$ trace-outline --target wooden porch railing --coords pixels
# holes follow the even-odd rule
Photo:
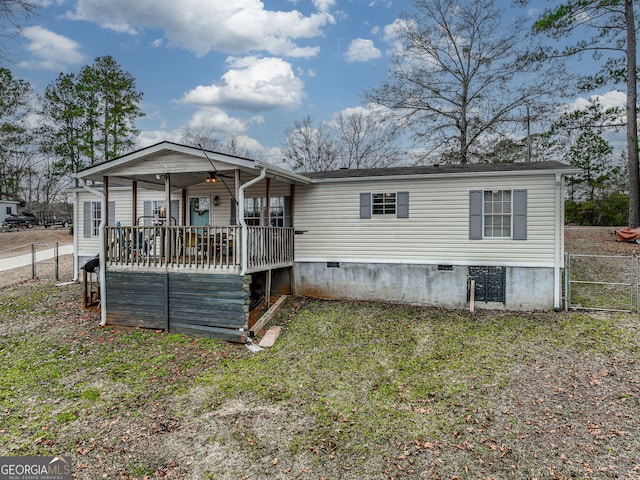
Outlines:
[[[239,270],[241,266],[241,236],[242,230],[240,226],[106,226],[105,232],[106,265],[127,265],[132,266],[202,268],[225,270]],[[256,271],[293,264],[293,229],[277,227],[248,227],[248,271]]]
[[[273,227],[260,227],[253,226],[248,228],[248,272],[257,271],[286,266],[293,265],[294,255],[294,232],[293,228]]]

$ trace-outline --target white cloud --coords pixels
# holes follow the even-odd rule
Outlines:
[[[329,9],[335,5],[335,0],[313,0],[314,5],[318,10],[322,12],[326,12],[330,10]]]
[[[368,39],[359,39],[361,38],[352,40],[348,50],[345,55],[346,60],[350,63],[362,61],[366,61],[379,58],[382,56],[380,50],[376,48],[372,40]]]
[[[234,108],[254,112],[269,110],[282,107],[289,108],[295,108],[300,105],[304,96],[303,83],[294,73],[290,64],[282,59],[270,58],[245,57],[227,59],[232,66],[222,77],[217,84],[206,86],[198,86],[185,94],[182,100],[184,103],[203,106],[212,106]]]
[[[388,49],[387,54],[392,54],[400,52],[403,50],[403,46],[399,36],[399,32],[407,28],[407,21],[399,19],[395,19],[392,23],[387,25],[383,28],[383,32],[382,36],[384,41],[389,44],[390,44],[390,48]]]
[[[84,56],[80,51],[81,45],[77,42],[39,26],[28,27],[23,29],[22,34],[29,42],[25,48],[34,56],[33,60],[21,62],[20,66],[25,68],[55,70],[66,70],[66,66],[79,64],[84,60]]]
[[[238,118],[231,117],[221,109],[213,107],[204,107],[199,109],[195,112],[187,123],[187,127],[194,130],[205,129],[211,129],[217,133],[228,135],[238,135],[244,133],[248,128],[248,121],[244,121]]]
[[[169,141],[177,143],[180,143],[182,138],[182,134],[180,130],[174,130],[170,131],[166,130],[148,130],[146,131],[141,131],[136,140],[136,149],[144,148],[164,141]]]
[[[322,37],[322,28],[335,20],[328,10],[335,0],[314,0],[318,12],[305,16],[297,10],[285,11],[267,10],[261,0],[183,0],[179,2],[172,0],[109,0],[78,0],[76,11],[67,13],[67,18],[97,22],[102,27],[132,34],[146,28],[163,30],[169,45],[188,49],[201,56],[212,50],[236,54],[260,51],[265,51],[271,54],[295,57],[311,57],[317,55],[319,48],[315,46],[298,46],[296,40]]]
[[[582,109],[595,102],[599,103],[604,109],[616,107],[624,109],[626,105],[626,93],[616,90],[612,90],[602,95],[593,95],[588,99],[581,97],[577,98],[574,102],[565,106],[566,111],[574,111]]]

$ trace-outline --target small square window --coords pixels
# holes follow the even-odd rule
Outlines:
[[[396,193],[373,193],[372,196],[372,213],[375,215],[385,215],[389,214],[396,215]]]

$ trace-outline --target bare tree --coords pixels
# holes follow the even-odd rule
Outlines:
[[[182,130],[181,141],[183,144],[196,147],[201,147],[210,151],[221,151],[223,148],[223,143],[220,139],[216,137],[214,128],[194,127],[196,128],[187,126]]]
[[[399,161],[398,141],[400,130],[395,122],[388,115],[384,115],[379,111],[362,108],[357,108],[338,113],[334,118],[337,125],[337,142],[340,147],[341,156],[340,157],[341,167],[352,169],[387,167]]]
[[[331,134],[330,128],[326,123],[322,123],[316,128],[311,117],[307,116],[301,121],[296,121],[293,129],[286,131],[285,150],[285,159],[294,170],[301,172],[316,172],[333,170],[338,168],[339,150]]]
[[[21,20],[25,20],[32,14],[36,7],[36,2],[27,0],[0,0],[0,36],[1,36],[6,38],[15,34],[15,28],[19,26]],[[7,54],[7,50],[0,45],[0,59],[6,58]]]
[[[533,71],[527,72],[524,68],[541,68],[518,61],[519,25],[501,25],[504,15],[493,0],[415,0],[416,13],[397,23],[397,33],[402,46],[394,58],[389,81],[365,93],[366,99],[394,110],[413,130],[415,140],[424,148],[428,147],[445,158],[462,163],[476,160],[476,148],[484,136],[499,133],[511,120],[512,113],[552,91],[557,74],[543,82],[533,80]]]

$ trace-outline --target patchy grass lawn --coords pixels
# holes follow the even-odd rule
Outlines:
[[[132,329],[99,328],[97,315],[79,310],[80,287],[35,283],[0,291],[0,455],[72,455],[78,479],[173,478],[206,479],[304,478],[313,479],[461,478],[486,479],[640,478],[640,420],[640,330],[636,314],[469,312],[375,303],[290,300],[278,322],[285,330],[273,349],[252,355],[245,347],[207,339]]]

